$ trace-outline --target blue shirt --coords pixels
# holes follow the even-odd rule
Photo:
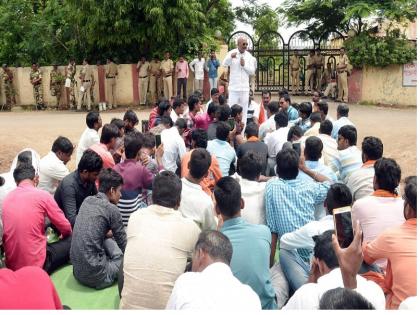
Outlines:
[[[277,309],[275,298],[275,292],[273,288],[269,269],[271,246],[271,234],[269,229],[264,225],[256,225],[247,223],[243,218],[239,217],[224,221],[221,232],[227,236],[232,244],[233,250],[233,254],[230,266],[234,275],[243,283],[249,285],[259,296],[261,303],[262,309]]]
[[[342,126],[349,125],[355,126],[354,125],[347,117],[340,117],[339,119],[334,122],[333,123],[333,129],[331,135],[331,137],[337,140],[338,136],[338,132]]]
[[[218,74],[217,72],[219,65],[220,67],[220,62],[216,59],[212,60],[213,59],[208,60],[207,65],[207,66],[209,70],[208,73],[209,78],[217,78]]]
[[[330,186],[330,182],[317,183],[319,182],[311,182],[297,178],[292,180],[286,180],[279,178],[270,180],[267,184],[265,194],[266,216],[267,224],[272,233],[277,233],[280,239],[283,234],[295,231],[311,221],[314,221],[315,206],[325,200]],[[310,251],[302,249],[298,250],[301,257],[308,262]]]
[[[289,105],[287,110],[288,120],[288,121],[292,121],[297,119],[299,118],[299,114],[298,112],[293,106]]]
[[[229,171],[231,163],[234,163],[236,159],[236,154],[234,149],[230,145],[227,141],[223,141],[218,139],[215,139],[208,142],[207,149],[208,152],[216,156],[217,160],[218,160],[219,166],[223,176],[229,176]]]

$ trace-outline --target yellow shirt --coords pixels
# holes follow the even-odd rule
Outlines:
[[[310,56],[310,54],[307,58],[307,68],[308,66],[311,71],[314,68],[312,67],[316,65],[316,61],[315,56]]]
[[[173,72],[174,66],[173,61],[170,59],[166,60],[163,60],[161,63],[161,67],[159,68],[163,71],[163,75],[166,76],[172,75],[172,70]]]
[[[319,69],[320,68],[324,65],[324,57],[321,55],[315,55],[314,58],[315,62]]]
[[[81,70],[80,73],[81,80],[85,81],[86,80],[94,81],[93,80],[93,73],[90,65],[88,64],[86,65],[84,65]]]
[[[345,71],[347,67],[348,63],[349,65],[349,60],[346,54],[342,55],[344,56],[338,56],[338,69],[336,70],[341,71]],[[342,68],[340,67],[344,66],[345,64],[346,68]]]

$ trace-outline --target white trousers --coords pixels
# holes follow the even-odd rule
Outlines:
[[[243,121],[244,125],[246,125],[249,100],[249,90],[247,91],[233,91],[229,90],[229,94],[228,103],[230,107],[231,107],[236,104],[240,105],[243,109],[242,123]]]

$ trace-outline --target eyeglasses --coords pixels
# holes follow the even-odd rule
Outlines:
[[[242,46],[248,46],[248,43],[243,43]]]

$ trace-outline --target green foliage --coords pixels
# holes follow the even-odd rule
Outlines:
[[[287,0],[277,11],[285,17],[290,25],[299,26],[304,24],[313,37],[318,37],[328,31],[335,30],[346,32],[350,29],[354,29],[358,33],[365,31],[374,24],[386,19],[398,22],[413,21],[416,17],[416,0],[304,0]]]
[[[216,30],[220,30],[225,35],[232,33],[234,26],[234,13],[228,0],[1,0],[0,5],[0,61],[12,64],[28,65],[35,60],[41,64],[66,63],[72,55],[79,61],[86,55],[93,63],[113,55],[119,62],[136,62],[141,54],[151,55],[156,54],[161,55],[167,50],[176,56],[181,53],[190,57],[202,49],[217,48],[218,44],[214,37]]]
[[[378,37],[372,36],[366,32],[364,32],[344,42],[349,58],[354,66],[360,67],[364,65],[378,66],[382,67],[392,64],[403,64],[411,62],[416,58],[416,48],[414,44],[412,44],[400,36],[398,31],[393,31],[388,33],[385,37]]]

